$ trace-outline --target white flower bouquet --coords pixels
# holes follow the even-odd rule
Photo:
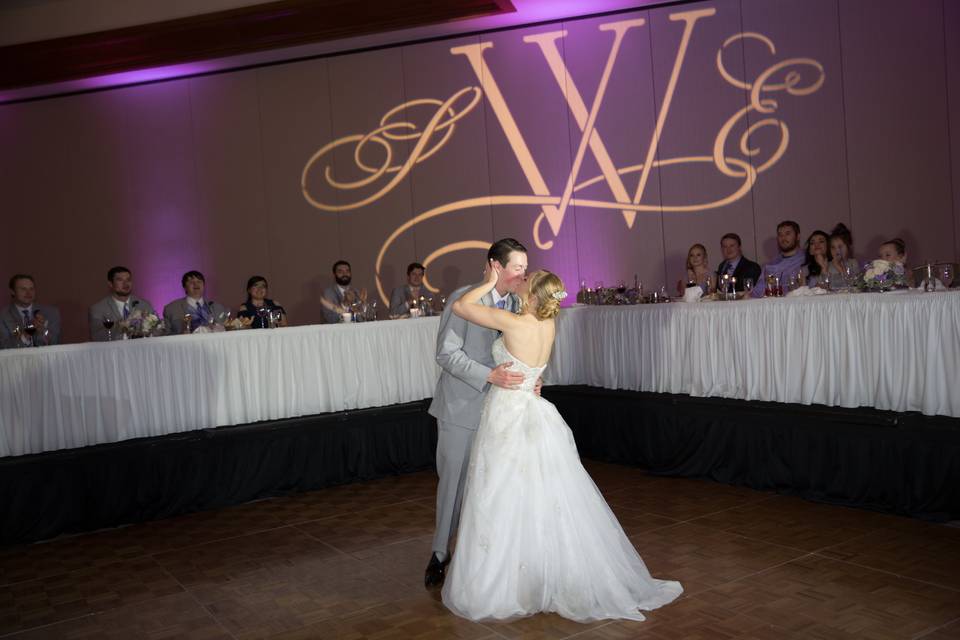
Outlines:
[[[878,259],[864,264],[863,273],[858,277],[857,287],[864,291],[885,291],[907,287],[905,268],[901,263]]]
[[[138,309],[132,312],[128,317],[119,323],[120,330],[126,335],[132,338],[149,337],[165,334],[165,326],[163,320],[158,317],[155,313],[145,313]]]

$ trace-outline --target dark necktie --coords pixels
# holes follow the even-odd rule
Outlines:
[[[505,309],[506,307],[506,302],[507,302],[506,298],[502,298],[501,300],[496,303],[497,308],[501,309]]]
[[[30,318],[29,311],[27,310],[22,310],[22,312],[24,319],[24,324],[27,325],[30,323]]]

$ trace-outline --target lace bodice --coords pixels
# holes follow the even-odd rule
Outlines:
[[[507,349],[502,336],[495,340],[492,346],[492,353],[494,360],[498,365],[506,362],[512,362],[511,371],[522,373],[524,376],[524,381],[519,388],[521,390],[532,391],[538,378],[546,368],[546,365],[539,367],[530,367],[511,354]]]

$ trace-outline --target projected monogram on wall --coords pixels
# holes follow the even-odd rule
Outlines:
[[[548,251],[561,231],[569,206],[621,213],[627,228],[632,228],[638,212],[696,212],[720,208],[744,197],[761,174],[775,165],[786,152],[791,138],[787,124],[776,116],[778,102],[774,95],[806,96],[819,90],[825,80],[823,65],[811,58],[791,58],[773,62],[751,81],[734,77],[724,63],[725,52],[736,42],[750,40],[761,43],[772,57],[777,55],[774,42],[756,31],[737,33],[727,38],[716,52],[716,70],[727,83],[748,93],[749,103],[729,116],[714,138],[710,154],[658,159],[658,148],[697,22],[716,14],[713,8],[672,13],[669,20],[683,23],[683,31],[643,162],[625,167],[616,167],[597,128],[597,119],[623,43],[632,30],[645,26],[643,17],[600,24],[599,30],[610,34],[612,41],[592,103],[588,107],[557,46],[568,33],[563,30],[525,36],[523,42],[536,46],[561,90],[580,133],[569,174],[561,193],[550,191],[484,55],[495,44],[485,42],[450,48],[451,55],[464,57],[480,84],[463,88],[444,100],[427,98],[408,101],[387,111],[372,131],[337,138],[316,151],[305,165],[301,177],[302,194],[312,206],[323,211],[344,212],[370,205],[394,189],[417,165],[430,159],[452,139],[458,122],[474,111],[485,95],[530,187],[530,194],[479,195],[443,204],[418,214],[392,232],[381,247],[375,263],[378,294],[387,301],[380,277],[384,257],[397,238],[417,225],[442,215],[482,206],[527,205],[540,209],[531,231],[536,247]],[[642,202],[653,168],[706,162],[734,183],[727,195],[710,202]],[[352,148],[352,160],[363,177],[352,181],[335,180],[331,155],[340,147]],[[438,248],[421,261],[427,267],[441,256],[467,249],[487,249],[489,241],[463,239]],[[308,187],[309,177],[316,170],[323,170],[321,185],[342,195],[363,190],[364,195],[338,202],[323,199]],[[774,149],[763,151],[750,142],[756,132],[766,127],[775,131],[778,140]],[[609,201],[577,196],[586,188],[604,182],[612,195]],[[397,119],[400,114],[426,108],[433,114],[424,126]],[[600,167],[600,175],[583,178],[580,170],[588,152]],[[413,144],[406,158],[399,158],[394,143]],[[743,129],[738,140],[729,138],[739,123]],[[426,280],[429,290],[438,291]]]

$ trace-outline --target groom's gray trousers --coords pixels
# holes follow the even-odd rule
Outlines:
[[[452,534],[458,526],[463,490],[473,439],[480,420],[489,384],[487,380],[492,369],[496,366],[492,355],[492,345],[499,335],[497,331],[472,324],[452,313],[452,303],[476,285],[455,290],[449,297],[441,319],[437,343],[436,360],[442,369],[429,411],[438,420],[437,467],[439,478],[437,498],[436,529],[432,551],[442,554],[448,553]],[[488,294],[481,300],[484,305],[493,306],[493,294]],[[517,302],[511,294],[509,308],[516,308]]]

